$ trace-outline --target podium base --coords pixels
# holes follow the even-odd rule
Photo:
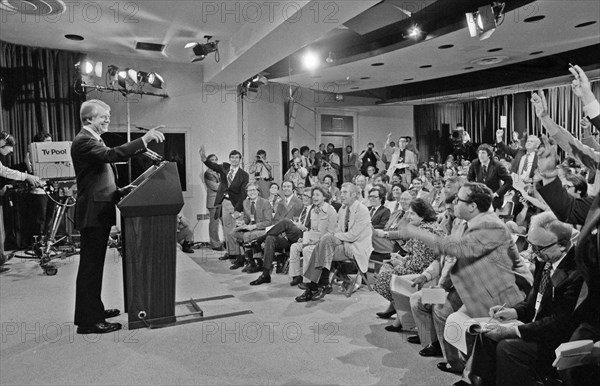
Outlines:
[[[142,328],[155,329],[180,325],[229,317],[244,315],[254,313],[250,310],[246,310],[220,314],[205,316],[203,311],[197,303],[202,302],[225,299],[235,297],[232,295],[223,295],[213,297],[193,299],[178,302],[174,303],[178,306],[187,306],[194,310],[194,312],[179,315],[156,318],[149,319],[138,315],[139,320],[132,320],[131,316],[127,325],[127,329],[130,330]]]

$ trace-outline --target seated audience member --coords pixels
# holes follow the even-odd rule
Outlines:
[[[375,175],[377,174],[377,170],[375,166],[371,165],[369,165],[366,169],[367,184],[372,184],[374,183]]]
[[[295,186],[293,182],[287,180],[282,183],[281,189],[281,193],[282,197],[278,204],[273,218],[273,222],[276,223],[284,219],[292,219],[298,216],[302,210],[303,207],[302,200],[296,196],[295,191]]]
[[[304,277],[310,281],[305,292],[296,298],[296,302],[304,302],[319,299],[333,290],[329,281],[329,272],[332,261],[343,261],[350,258],[355,259],[361,271],[366,273],[370,255],[373,249],[371,242],[372,232],[368,209],[358,201],[359,197],[359,190],[353,183],[343,183],[341,191],[341,201],[344,206],[339,210],[336,232],[332,235],[326,235],[321,238],[310,259],[305,270]]]
[[[326,191],[327,195],[330,197],[330,201],[331,203],[335,202],[335,203],[339,202],[340,198],[339,200],[340,191],[334,183],[334,179],[331,175],[327,175],[323,177],[323,187]]]
[[[504,194],[512,187],[513,182],[512,178],[506,169],[498,162],[493,159],[493,154],[491,146],[484,144],[479,146],[477,151],[478,155],[478,159],[474,160],[469,169],[467,177],[468,181],[473,182],[483,183],[491,189],[493,193],[493,208],[498,209],[502,207]]]
[[[526,299],[512,307],[504,307],[499,304],[490,308],[489,316],[501,322],[518,321],[524,323],[517,326],[495,325],[490,331],[478,336],[472,353],[471,380],[475,376],[480,377],[485,384],[508,385],[532,385],[546,377],[557,378],[558,376],[552,366],[555,356],[555,349],[562,343],[567,341],[578,325],[573,313],[583,281],[581,274],[576,270],[574,249],[571,241],[572,227],[559,221],[552,213],[546,212],[533,217],[527,238],[537,258],[534,284]]]
[[[398,210],[400,209],[400,198],[405,189],[403,187],[400,183],[394,183],[393,185],[392,183],[391,194],[391,199],[387,200],[386,201],[384,205],[389,209],[391,213],[393,213]]]
[[[302,182],[303,183],[308,175],[308,171],[302,166],[302,162],[300,157],[295,157],[290,167],[284,176],[284,180],[288,180],[293,182],[296,187]]]
[[[290,285],[294,286],[302,283],[302,273],[300,267],[300,257],[302,254],[303,267],[306,268],[313,252],[320,239],[327,234],[334,234],[337,226],[337,213],[334,208],[325,201],[326,193],[322,187],[313,187],[312,192],[307,190],[303,195],[307,215],[305,222],[301,216],[298,228],[304,232],[303,237],[290,246],[289,275],[292,279]]]
[[[26,181],[33,187],[42,187],[43,183],[38,177],[17,171],[2,165],[0,161],[0,176],[11,180]],[[6,156],[12,152],[16,142],[13,136],[6,132],[0,132],[0,155]],[[3,212],[1,203],[0,201],[0,272],[5,272],[9,270],[5,267],[1,267],[5,263],[7,259],[4,255],[4,243],[5,235],[3,217]],[[4,187],[1,192],[4,193]]]
[[[346,148],[346,153],[343,158],[343,166],[342,164],[343,172],[343,182],[352,182],[353,178],[359,173],[357,166],[357,162],[358,158],[357,154],[353,152],[352,146],[348,145]]]
[[[417,277],[413,279],[413,286],[419,290],[411,296],[409,302],[413,317],[417,325],[417,335],[409,336],[407,342],[420,345],[424,348],[418,354],[427,357],[439,357],[444,355],[440,343],[444,338],[445,321],[449,315],[462,306],[462,302],[450,280],[450,270],[456,262],[456,258],[442,255],[437,258]],[[441,304],[430,304],[422,302],[422,289],[425,285],[437,283],[436,287],[444,289],[447,293],[445,302]],[[457,229],[463,225],[463,220],[455,218],[453,214],[456,195],[454,194],[446,198],[446,208],[445,219],[447,223],[440,224],[449,235],[455,227]]]
[[[194,243],[193,240],[193,233],[190,224],[189,220],[180,212],[177,216],[177,241],[181,246],[183,252],[188,253],[193,253],[194,251],[192,247]]]
[[[239,214],[236,219],[236,225],[226,243],[234,243],[236,245],[251,241],[260,235],[264,233],[265,228],[271,225],[273,219],[271,206],[267,200],[259,196],[258,187],[254,182],[247,185],[247,197],[243,202],[243,214]],[[244,266],[246,258],[250,266],[254,268],[256,265],[252,255],[252,251],[247,249],[246,256],[238,256],[230,269],[234,270]]]
[[[441,179],[434,179],[432,183],[433,188],[427,196],[427,200],[432,206],[437,213],[442,213],[445,209],[445,195],[443,187],[445,185]]]
[[[399,223],[403,218],[405,214],[410,208],[410,203],[416,196],[410,191],[406,191],[401,194],[399,201],[400,205],[399,209],[394,211],[385,225],[383,229],[374,229],[373,231],[372,244],[374,249],[371,255],[371,260],[381,262],[390,258],[392,253],[400,251],[400,245],[397,240],[393,240],[388,237],[385,237],[386,232],[393,231],[397,229]],[[385,318],[382,316],[392,311],[392,316],[395,312],[391,305],[389,309],[382,313],[378,313],[379,317]],[[382,264],[375,264],[375,273],[379,272]]]
[[[272,182],[270,185],[269,190],[269,196],[267,199],[271,205],[273,211],[273,215],[274,215],[279,203],[282,199],[279,193],[280,188],[278,184],[276,182]]]
[[[289,168],[291,168],[298,157],[300,160],[301,156],[300,151],[298,148],[293,148],[291,151],[291,158],[289,161]]]
[[[495,213],[489,212],[493,196],[492,192],[485,184],[469,182],[462,186],[456,196],[454,211],[456,217],[465,221],[461,227],[454,227],[451,235],[443,238],[410,224],[401,223],[397,233],[405,240],[415,239],[421,241],[438,255],[456,257],[456,262],[450,270],[450,278],[463,304],[460,310],[472,317],[482,317],[487,315],[489,308],[497,304],[505,304],[511,307],[524,299],[530,288],[533,280],[532,276],[519,254],[510,232],[506,226]],[[437,365],[440,370],[448,372],[462,372],[465,363],[459,356],[456,348],[444,341],[442,347],[446,361]],[[447,315],[437,315],[434,308],[434,320],[436,330],[443,330]]]
[[[389,301],[391,306],[393,306],[393,299],[390,287],[391,278],[394,274],[400,276],[410,274],[421,273],[435,258],[435,252],[420,241],[412,239],[400,244],[401,249],[407,252],[404,256],[397,254],[392,254],[392,258],[387,263],[383,265],[378,274],[374,289],[381,295]],[[437,222],[437,215],[429,203],[422,199],[416,198],[409,203],[409,208],[404,217],[411,224],[418,228],[443,237],[445,233]],[[392,240],[400,240],[400,235],[398,231],[384,231],[382,237]],[[393,325],[385,328],[389,331],[399,331],[403,330],[398,317]],[[402,311],[409,311],[409,308]],[[378,235],[382,233],[377,232]]]
[[[430,192],[423,187],[423,181],[419,178],[414,178],[409,189],[415,191],[417,198],[424,198],[428,197]]]
[[[600,276],[598,272],[600,253],[600,195],[595,197],[574,198],[568,194],[558,179],[555,166],[558,159],[556,148],[546,138],[542,138],[543,146],[538,153],[538,168],[542,179],[536,188],[560,221],[583,225],[578,240],[575,252],[576,269],[583,275],[584,283],[574,312],[580,324],[571,337],[571,341],[590,339],[594,341],[600,341]],[[541,91],[540,94],[534,93],[531,98],[536,114],[541,120],[543,126],[563,150],[571,151],[583,165],[597,172],[600,164],[600,152],[581,143],[566,130],[558,125],[549,117],[547,104]],[[571,86],[574,93],[581,100],[584,112],[596,128],[600,128],[600,105],[593,94],[589,80],[578,65],[568,69],[575,77]],[[569,368],[561,373],[561,377],[570,385],[596,384],[599,375],[597,364]]]
[[[369,191],[369,198],[371,205],[369,211],[372,225],[373,229],[383,229],[388,221],[390,217],[390,210],[383,205],[385,202],[385,191],[381,189],[374,188]]]
[[[360,174],[355,177],[355,181],[354,182],[359,192],[359,200],[363,205],[368,206],[369,201],[368,198],[368,190],[366,190],[367,186],[367,180],[365,176],[361,174]]]

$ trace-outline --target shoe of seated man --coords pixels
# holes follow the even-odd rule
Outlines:
[[[310,289],[306,289],[304,293],[301,295],[295,298],[296,302],[306,302],[314,300],[316,300],[315,297],[318,293],[320,291],[313,291]]]

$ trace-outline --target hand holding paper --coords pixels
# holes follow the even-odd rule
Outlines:
[[[517,319],[517,313],[515,309],[511,308],[504,308],[504,306],[497,305],[490,308],[489,312],[489,316],[499,321],[504,322]]]

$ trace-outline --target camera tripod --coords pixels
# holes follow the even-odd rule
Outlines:
[[[50,193],[54,193],[55,187],[49,183],[45,189],[47,195],[56,205],[53,211],[51,226],[46,235],[34,236],[34,243],[32,247],[32,251],[27,252],[40,260],[40,266],[43,270],[45,274],[51,276],[56,275],[58,269],[56,265],[52,264],[52,260],[65,258],[73,255],[79,253],[75,245],[71,243],[66,247],[57,247],[56,245],[71,236],[68,234],[56,240],[56,234],[68,208],[74,206],[76,201],[70,189],[72,185],[67,187],[59,186],[60,193],[58,201],[53,198]],[[64,194],[65,190],[69,193]],[[60,182],[59,185],[65,184]]]

